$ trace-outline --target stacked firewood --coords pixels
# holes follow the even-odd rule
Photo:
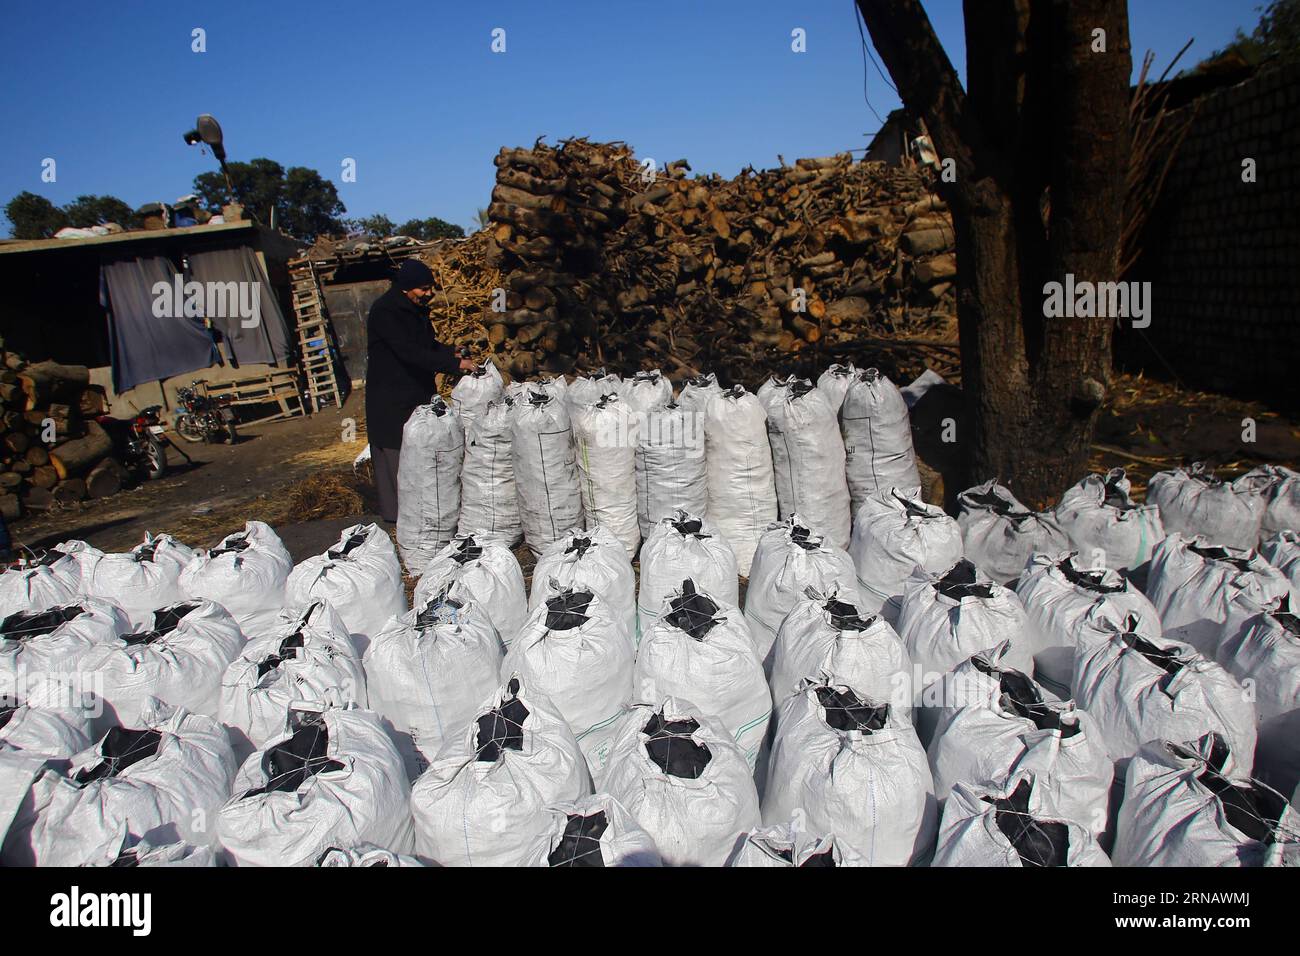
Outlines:
[[[769,368],[795,369],[860,356],[865,340],[944,338],[953,328],[955,261],[951,218],[920,172],[852,161],[848,154],[800,161],[767,171],[745,170],[735,178],[693,177],[684,159],[658,167],[619,143],[599,144],[579,139],[499,151],[485,252],[488,266],[500,271],[505,300],[483,305],[488,349],[518,378],[540,369],[569,370],[605,365],[625,371],[656,365],[676,375],[710,368],[742,382]]]
[[[128,475],[113,455],[113,441],[95,419],[106,412],[105,389],[90,384],[88,367],[44,362],[30,364],[17,352],[0,352],[0,512],[9,521],[28,511],[43,511],[61,504],[71,504],[89,497],[101,497],[118,492]]]

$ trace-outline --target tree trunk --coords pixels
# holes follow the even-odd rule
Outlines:
[[[1077,281],[1117,280],[1127,157],[1130,57],[1126,0],[966,0],[967,94],[918,0],[857,0],[863,20],[909,112],[922,119],[942,161],[953,161],[957,179],[935,183],[952,212],[957,252],[957,308],[962,359],[962,387],[972,412],[967,435],[958,434],[971,484],[993,477],[1009,484],[1026,503],[1044,506],[1084,475],[1096,416],[1110,378],[1112,319],[1045,319],[1044,285],[1072,273]],[[1093,30],[1105,30],[1106,53],[1092,53]]]

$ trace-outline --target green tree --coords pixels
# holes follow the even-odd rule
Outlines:
[[[69,224],[65,212],[43,197],[27,191],[23,191],[9,201],[4,208],[5,215],[11,225],[11,236],[16,239],[39,239],[50,238],[60,229]]]
[[[386,215],[376,214],[371,216],[345,220],[348,234],[355,234],[370,238],[382,239],[392,236],[396,233],[396,226]]]
[[[422,219],[411,219],[396,229],[397,234],[408,236],[423,241],[429,241],[445,238],[463,238],[465,234],[463,227],[445,221],[435,216]]]
[[[114,196],[82,195],[64,206],[63,211],[70,226],[85,228],[110,222],[117,223],[127,230],[137,228],[139,224],[134,211],[128,204]]]
[[[244,206],[245,214],[264,224],[270,225],[274,209],[275,227],[297,238],[311,240],[320,235],[346,231],[341,217],[346,210],[333,183],[322,178],[317,171],[304,167],[291,167],[287,170],[275,161],[265,158],[256,158],[247,163],[234,162],[227,164],[236,197],[231,196],[221,172],[201,173],[194,181],[194,191],[212,213],[219,213],[222,206],[235,198]]]
[[[1260,20],[1251,34],[1247,35],[1239,29],[1233,41],[1226,47],[1213,53],[1198,67],[1203,69],[1227,56],[1238,55],[1246,62],[1253,65],[1274,59],[1280,62],[1293,62],[1300,58],[1300,0],[1273,0],[1265,7],[1255,8],[1261,12]]]

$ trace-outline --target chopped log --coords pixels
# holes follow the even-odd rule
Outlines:
[[[82,393],[78,410],[83,417],[92,418],[107,413],[108,405],[105,391],[102,386],[91,385]]]
[[[25,460],[18,460],[11,463],[10,470],[24,477],[31,475],[33,470],[33,466]]]
[[[114,458],[108,457],[100,462],[88,472],[85,481],[87,492],[90,498],[100,498],[115,494],[120,491],[126,476],[124,467]]]
[[[61,480],[80,475],[112,451],[112,441],[97,422],[86,422],[87,430],[85,437],[71,440],[55,446],[50,452],[50,459]]]
[[[51,491],[53,500],[61,504],[70,504],[84,500],[87,495],[86,482],[79,478],[70,478],[57,483]]]
[[[22,508],[19,495],[12,493],[8,494],[0,495],[0,514],[6,522],[12,522],[18,520],[21,516],[22,512]]]
[[[31,442],[28,436],[22,432],[15,431],[5,434],[2,441],[3,447],[15,455],[23,455],[30,446]]]
[[[23,476],[12,471],[0,472],[0,488],[10,490],[17,488],[23,484]]]
[[[0,383],[0,401],[8,405],[16,405],[19,407],[25,407],[25,402],[26,396],[20,383]]]
[[[48,361],[25,367],[19,374],[19,380],[27,399],[25,409],[32,410],[47,406],[52,400],[62,398],[66,399],[79,398],[80,394],[89,384],[89,369],[85,366],[70,366]]]
[[[24,490],[20,496],[22,508],[27,511],[44,511],[49,509],[53,500],[50,490],[33,486]]]
[[[60,480],[56,469],[52,465],[33,466],[30,477],[30,483],[35,486],[47,489],[52,489]]]

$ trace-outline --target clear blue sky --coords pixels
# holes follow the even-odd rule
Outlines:
[[[732,175],[749,163],[756,167],[863,146],[880,124],[863,97],[863,57],[852,0],[697,0],[690,2],[515,0],[508,2],[247,2],[195,3],[130,0],[124,3],[10,3],[5,11],[6,59],[0,102],[0,204],[26,189],[62,204],[81,194],[113,194],[134,205],[189,193],[194,175],[215,168],[214,160],[181,142],[197,114],[210,111],[223,123],[230,159],[272,158],[282,164],[311,166],[336,182],[350,217],[382,212],[397,221],[430,214],[468,226],[489,197],[498,147],[577,135],[628,142],[642,158],[689,159],[695,172]],[[1260,0],[1130,0],[1135,66],[1148,48],[1162,67],[1189,37],[1196,41],[1181,67],[1225,44],[1238,27],[1253,28]],[[961,0],[927,0],[926,8],[959,71],[963,68]],[[898,104],[893,93],[869,63],[865,94],[881,117]],[[357,182],[339,182],[344,157],[357,159]],[[807,53],[791,53],[791,29],[806,29]],[[41,160],[57,159],[57,183],[41,182]],[[191,29],[206,29],[207,53],[191,52]],[[491,53],[491,30],[506,29],[506,54]]]

